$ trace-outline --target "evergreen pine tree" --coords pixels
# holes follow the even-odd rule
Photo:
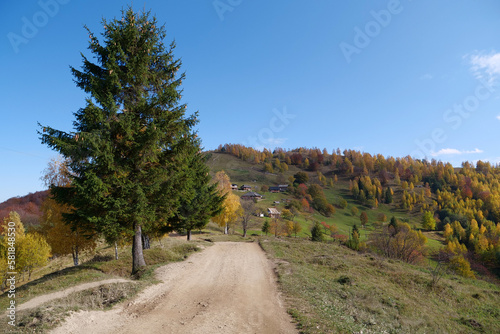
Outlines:
[[[395,235],[397,233],[398,229],[398,224],[397,220],[393,215],[388,226],[389,230],[391,234],[391,235]]]
[[[270,225],[268,220],[267,218],[264,222],[263,226],[262,227],[261,231],[267,235],[269,233],[270,229]]]
[[[314,241],[323,241],[324,237],[323,238],[323,233],[321,229],[321,226],[319,222],[315,222],[312,228],[311,229],[311,240]]]
[[[137,272],[145,263],[142,251],[142,231],[169,227],[171,219],[176,213],[186,186],[186,173],[195,142],[192,127],[197,123],[196,115],[185,117],[186,105],[180,104],[181,94],[180,86],[185,74],[177,74],[181,62],[173,56],[174,42],[168,47],[162,43],[166,35],[164,27],[159,26],[157,20],[148,13],[136,13],[130,8],[122,12],[122,19],[103,20],[104,30],[102,43],[87,27],[90,36],[89,48],[95,59],[93,63],[83,55],[83,65],[81,70],[71,68],[77,86],[90,95],[86,100],[86,105],[75,113],[74,132],[65,132],[46,126],[42,127],[41,138],[43,143],[60,152],[65,158],[69,158],[72,182],[70,187],[53,187],[52,191],[57,201],[73,209],[63,216],[67,222],[84,229],[89,233],[101,233],[108,240],[115,240],[123,233],[133,238],[133,272]]]
[[[210,185],[209,167],[205,164],[207,157],[201,153],[195,153],[192,157],[186,172],[188,173],[186,180],[187,185],[183,193],[178,212],[171,221],[172,225],[162,226],[166,233],[170,227],[176,229],[185,229],[187,233],[187,241],[191,240],[191,231],[197,229],[201,229],[206,226],[211,218],[221,212],[225,195],[219,195],[216,183]]]
[[[384,196],[385,201],[387,204],[391,204],[393,201],[393,197],[390,187],[388,187],[385,192],[385,196]]]

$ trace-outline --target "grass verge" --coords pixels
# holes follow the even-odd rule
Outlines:
[[[287,239],[261,238],[259,242],[270,258],[275,261],[280,287],[283,291],[289,312],[297,322],[301,333],[500,333],[500,287],[480,280],[470,280],[447,275],[435,286],[431,286],[431,274],[427,269],[385,259],[369,254],[360,254],[335,244],[317,243],[305,240]]]

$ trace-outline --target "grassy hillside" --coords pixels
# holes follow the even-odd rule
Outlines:
[[[349,179],[345,177],[340,177],[333,187],[324,187],[325,196],[329,202],[335,203],[342,198],[348,202],[347,208],[336,207],[336,213],[331,217],[326,217],[315,211],[311,213],[302,213],[295,219],[301,223],[303,228],[300,236],[304,237],[310,235],[309,230],[313,220],[337,225],[339,233],[347,235],[354,224],[360,225],[359,214],[365,210],[369,218],[369,223],[361,231],[363,240],[376,226],[377,218],[381,213],[386,215],[387,219],[394,216],[415,226],[420,226],[421,215],[417,213],[410,214],[398,208],[396,204],[380,204],[376,210],[360,204],[349,194]],[[291,165],[288,170],[281,175],[264,172],[263,165],[244,161],[229,154],[211,152],[208,162],[212,175],[218,171],[223,170],[228,174],[232,182],[239,185],[246,184],[251,185],[255,191],[265,197],[256,205],[265,212],[268,207],[277,207],[280,211],[286,207],[285,199],[293,199],[293,195],[286,193],[280,193],[260,192],[263,185],[272,186],[283,183],[288,183],[288,178],[303,170]],[[436,248],[442,238],[434,233],[428,233],[427,236],[431,239],[430,244],[431,248]],[[304,171],[308,174],[311,183],[318,182],[317,172]],[[396,189],[395,196],[395,203],[400,199],[402,193],[394,183],[390,185]],[[255,217],[256,225],[255,232],[257,232],[265,219]],[[323,172],[326,177],[332,177],[332,173],[324,167]],[[353,206],[358,209],[358,214],[354,217],[350,211]],[[234,191],[240,196],[246,192]]]
[[[431,271],[425,267],[412,266],[402,262],[385,259],[369,254],[360,254],[337,244],[316,243],[302,239],[287,238],[283,239],[261,238],[260,245],[277,264],[276,269],[290,314],[296,319],[301,332],[308,333],[500,333],[500,286],[478,280],[472,280],[445,275],[437,284],[433,285]]]

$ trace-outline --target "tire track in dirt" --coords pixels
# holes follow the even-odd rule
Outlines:
[[[164,282],[145,289],[133,302],[116,307],[109,311],[86,311],[74,313],[59,327],[52,331],[53,334],[106,333],[232,333],[298,333],[281,302],[272,265],[257,243],[221,242],[189,257],[186,261],[167,265],[157,269],[157,277]]]

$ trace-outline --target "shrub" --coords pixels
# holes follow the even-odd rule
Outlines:
[[[315,222],[312,228],[311,229],[311,240],[314,241],[323,241],[323,233],[321,229],[321,226],[319,222]]]

